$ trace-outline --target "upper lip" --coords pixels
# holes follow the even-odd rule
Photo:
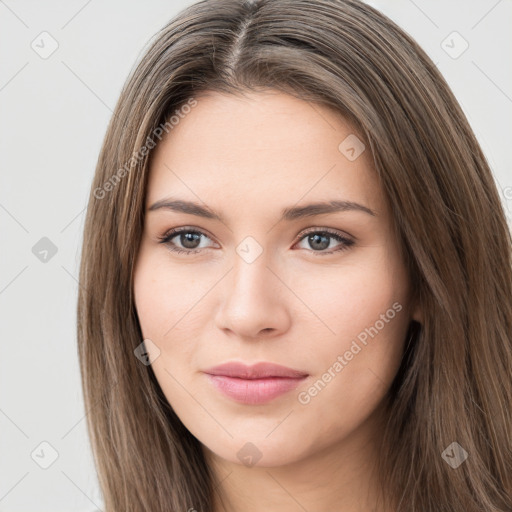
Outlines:
[[[262,362],[251,365],[247,365],[240,362],[228,362],[205,370],[205,373],[213,375],[217,375],[240,378],[247,379],[251,379],[275,377],[294,378],[301,378],[307,376],[307,373],[296,370],[277,364],[266,362]]]

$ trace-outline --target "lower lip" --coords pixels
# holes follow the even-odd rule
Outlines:
[[[307,377],[297,378],[273,377],[257,379],[246,379],[217,375],[206,374],[216,388],[229,397],[241,403],[253,405],[266,403],[283,394],[297,388],[300,383],[304,381]]]

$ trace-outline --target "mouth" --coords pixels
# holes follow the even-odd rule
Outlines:
[[[266,403],[296,388],[308,377],[307,373],[272,363],[263,362],[250,366],[236,362],[230,362],[203,371],[216,389],[228,397],[240,403],[254,405]]]

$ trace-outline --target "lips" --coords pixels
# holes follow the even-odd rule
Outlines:
[[[218,375],[246,379],[257,379],[273,377],[292,378],[301,378],[307,376],[307,373],[296,370],[283,366],[272,363],[262,362],[250,366],[237,362],[228,362],[204,371],[211,375]]]
[[[307,377],[307,373],[271,363],[258,363],[249,367],[243,363],[229,362],[209,369],[205,371],[210,382],[226,396],[237,402],[248,405],[254,405],[266,403],[285,393],[297,388]]]

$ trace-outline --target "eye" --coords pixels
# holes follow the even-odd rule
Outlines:
[[[168,246],[170,250],[178,253],[191,254],[200,252],[205,246],[201,247],[201,238],[210,238],[204,233],[195,229],[185,227],[171,230],[161,237],[159,237],[159,242]],[[177,239],[178,244],[181,244],[181,246],[172,241],[173,239]]]
[[[347,249],[356,242],[338,232],[327,228],[320,230],[317,227],[316,230],[311,230],[301,236],[298,243],[305,241],[312,248],[312,252],[321,255],[333,254],[333,253]],[[202,240],[211,238],[203,232],[194,228],[184,227],[171,230],[161,237],[158,237],[160,243],[167,245],[171,251],[188,255],[200,252],[209,246],[201,246]],[[331,242],[334,240],[338,242],[338,247],[333,249]],[[324,251],[330,247],[331,251]]]
[[[317,229],[309,231],[300,238],[299,242],[305,241],[310,247],[314,249],[312,252],[320,255],[326,255],[347,249],[355,243],[353,240],[345,236],[334,230],[326,229],[319,230]],[[333,250],[325,251],[326,248],[332,247],[331,243],[333,239],[339,242],[339,246]]]

